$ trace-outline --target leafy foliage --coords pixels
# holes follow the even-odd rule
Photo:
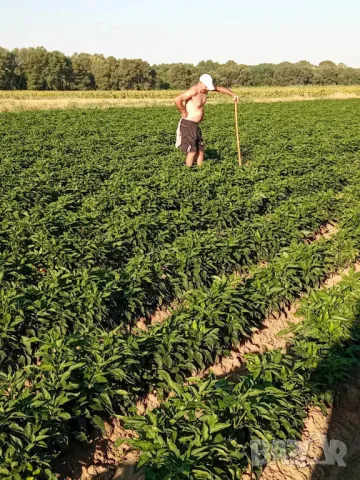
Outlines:
[[[276,350],[262,354],[248,354],[247,372],[236,381],[192,378],[186,386],[175,385],[169,376],[167,380],[173,393],[163,405],[142,417],[124,418],[126,425],[137,431],[141,437],[130,442],[133,447],[141,451],[138,467],[144,470],[146,478],[191,479],[236,479],[245,471],[250,461],[250,441],[256,438],[270,442],[276,439],[293,440],[300,438],[307,407],[314,402],[323,405],[333,399],[334,385],[350,376],[351,369],[360,365],[360,274],[353,273],[335,288],[328,290],[315,290],[308,298],[303,300],[301,312],[305,317],[304,321],[290,328],[295,335],[286,354]],[[255,473],[260,474],[260,469],[256,466]]]
[[[287,407],[296,423],[284,416],[279,429],[273,419],[284,406],[282,363],[264,359],[241,384],[226,384],[213,380],[204,388],[200,382],[183,388],[184,381],[225,354],[262,322],[266,315],[317,286],[327,273],[353,260],[359,252],[359,145],[356,132],[347,125],[355,125],[360,102],[321,103],[308,105],[246,106],[243,111],[244,147],[248,163],[240,170],[233,158],[232,115],[227,105],[209,109],[214,123],[205,125],[205,132],[215,152],[201,170],[186,171],[173,147],[174,114],[167,109],[118,111],[9,114],[0,116],[0,284],[0,357],[1,465],[3,479],[54,477],[53,458],[67,450],[74,437],[85,442],[91,426],[103,430],[103,414],[128,414],[138,398],[155,387],[160,397],[175,389],[179,405],[170,403],[156,441],[170,429],[169,442],[160,453],[147,449],[149,476],[154,468],[170,474],[206,476],[212,468],[220,478],[234,478],[249,460],[245,434],[250,428],[298,431],[303,415],[303,404],[297,401],[305,391],[305,398],[312,397],[312,389],[292,377],[291,358],[285,361],[285,377],[299,394]],[[220,404],[205,419],[181,417],[181,435],[190,436],[191,452],[187,452],[171,421],[174,410],[194,396],[209,410],[215,390]],[[134,327],[139,316],[149,317],[157,307],[177,300],[178,308],[166,321],[142,333]],[[340,232],[332,239],[308,243],[323,224],[334,219],[340,220]],[[259,389],[272,419],[270,427],[256,395]],[[247,430],[237,423],[242,408],[246,409]],[[196,457],[205,463],[196,473],[191,466]],[[200,435],[207,437],[203,445],[198,446]],[[271,388],[271,378],[280,378],[277,384]],[[334,382],[343,375],[340,367]],[[149,420],[138,420],[145,428]]]
[[[17,48],[11,51],[0,47],[0,89],[57,90],[118,90],[131,89],[136,90],[163,89],[186,89],[197,81],[202,73],[208,72],[213,75],[216,81],[225,86],[294,85],[360,85],[360,69],[348,67],[344,63],[338,65],[330,61],[323,61],[317,67],[304,60],[296,63],[284,62],[277,64],[262,64],[254,66],[239,64],[231,60],[223,64],[209,60],[200,62],[196,65],[180,63],[164,64],[150,66],[148,62],[138,59],[118,59],[112,56],[106,57],[101,54],[76,53],[70,57],[58,51],[47,51],[44,47],[28,48]]]

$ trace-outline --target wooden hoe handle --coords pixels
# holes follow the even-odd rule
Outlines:
[[[243,165],[242,164],[241,154],[240,147],[239,133],[238,122],[238,117],[237,102],[234,102],[235,108],[235,126],[236,132],[237,146],[238,156],[239,166]]]

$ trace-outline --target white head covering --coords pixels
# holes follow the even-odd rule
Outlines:
[[[204,74],[202,75],[201,75],[199,80],[204,84],[209,91],[214,90],[215,90],[215,86],[214,86],[212,77],[208,74]]]

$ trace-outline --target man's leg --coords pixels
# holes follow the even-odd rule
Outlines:
[[[203,164],[204,160],[204,151],[199,151],[197,157],[197,165],[200,166]]]
[[[186,156],[186,166],[188,167],[192,167],[194,159],[197,154],[197,152],[188,152]]]
[[[201,130],[198,124],[197,129],[197,147],[198,151],[197,160],[197,165],[200,166],[203,164],[204,160],[204,152],[205,146],[204,148],[204,143]]]

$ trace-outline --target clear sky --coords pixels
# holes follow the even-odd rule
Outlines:
[[[224,62],[234,60],[239,63],[252,64],[272,62],[308,60],[316,64],[323,60],[332,60],[337,63],[342,62],[350,66],[360,67],[360,0],[354,0],[267,0],[198,0],[147,0],[63,0],[59,2],[48,0],[0,0],[0,46],[7,48],[37,46],[43,46],[49,50],[59,50],[67,54],[75,52],[101,53],[119,58],[141,58],[152,63],[183,62],[196,63],[204,58]]]

